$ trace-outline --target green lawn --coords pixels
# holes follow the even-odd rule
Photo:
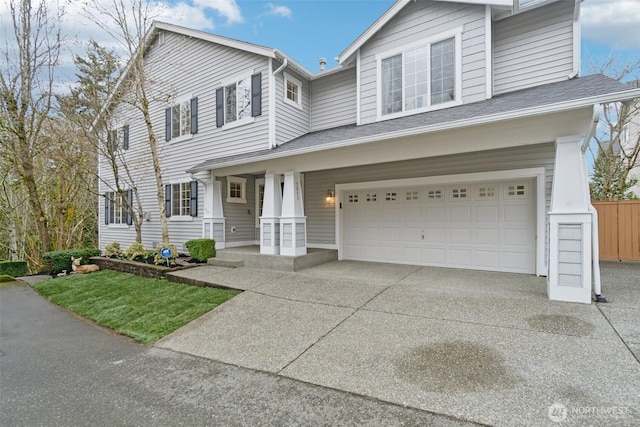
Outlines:
[[[129,336],[142,343],[154,342],[233,297],[240,292],[211,288],[202,288],[168,282],[163,280],[147,279],[132,275],[106,270],[84,275],[76,275],[53,279],[38,283],[34,287],[39,293],[54,303],[67,308],[102,325]]]

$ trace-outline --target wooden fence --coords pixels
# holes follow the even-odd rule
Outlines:
[[[591,202],[598,212],[599,244],[600,260],[640,261],[640,200],[632,200],[630,201],[597,201]]]

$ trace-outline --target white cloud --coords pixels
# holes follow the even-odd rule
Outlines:
[[[201,10],[208,9],[214,10],[221,16],[227,19],[227,24],[242,23],[244,20],[239,7],[235,0],[194,0],[194,5]]]
[[[614,49],[640,49],[640,0],[586,0],[582,5],[582,38],[595,41],[601,44],[610,46]]]
[[[267,13],[269,15],[282,17],[286,18],[290,18],[294,15],[291,9],[285,6],[279,6],[273,4],[273,3],[269,3],[265,6],[269,9]]]

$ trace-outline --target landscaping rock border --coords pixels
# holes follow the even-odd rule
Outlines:
[[[194,267],[196,267],[198,264],[169,267],[132,261],[103,257],[91,257],[90,262],[98,265],[102,269],[114,270],[120,272],[133,274],[140,277],[160,279],[165,279],[166,274],[172,272]]]

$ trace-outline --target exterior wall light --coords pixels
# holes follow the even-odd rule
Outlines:
[[[330,202],[333,201],[334,195],[334,191],[330,189],[327,192],[326,196],[325,194],[325,200],[326,202]]]

